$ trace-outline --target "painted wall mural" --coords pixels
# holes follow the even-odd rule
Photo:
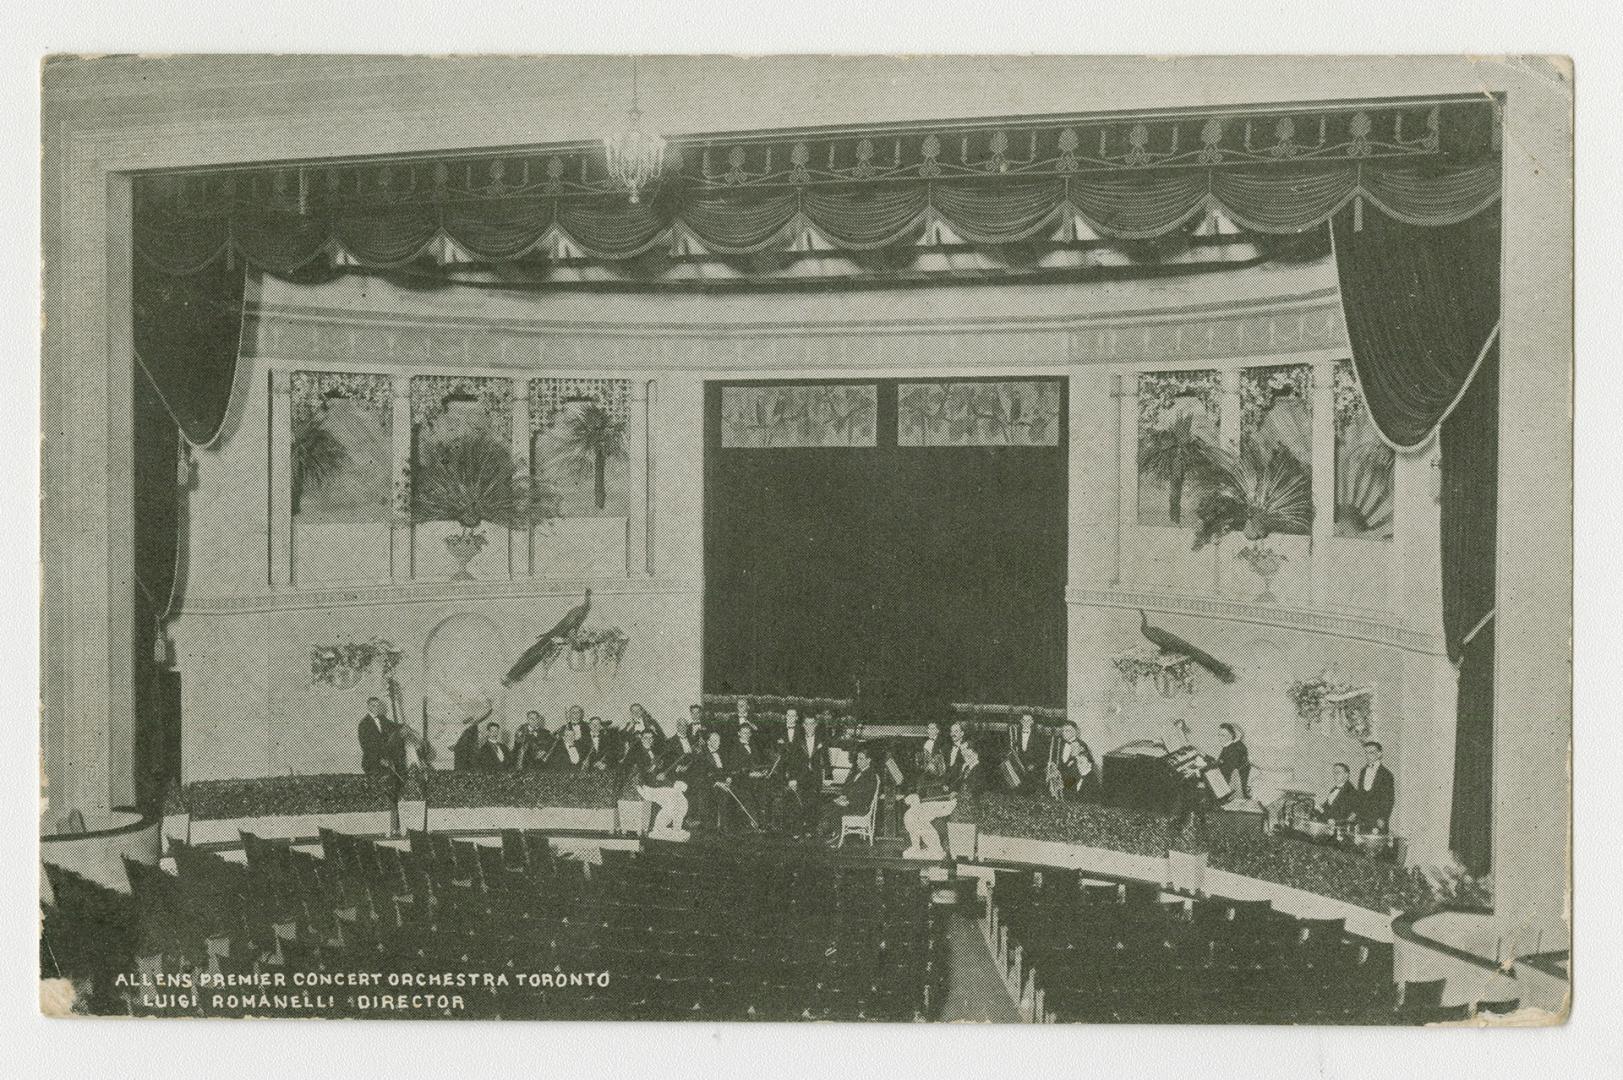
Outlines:
[[[764,449],[818,447],[856,448],[876,446],[877,387],[872,384],[802,384],[794,385],[728,386],[722,389],[722,447]]]
[[[1061,383],[1049,379],[1000,382],[952,382],[902,383],[898,390],[898,445],[914,447],[947,446],[1058,446],[1061,402]]]

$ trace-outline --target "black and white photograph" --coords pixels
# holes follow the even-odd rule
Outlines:
[[[1563,56],[1203,57],[658,53],[587,55],[53,54],[43,58],[38,1009],[55,1018],[1541,1027],[1564,1024],[1572,1003],[1573,64]]]

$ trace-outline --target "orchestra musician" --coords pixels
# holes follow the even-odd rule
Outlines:
[[[1052,739],[1046,734],[1037,730],[1033,714],[1026,712],[1020,718],[1018,724],[1010,729],[1008,751],[1005,758],[1003,777],[1006,787],[1035,795],[1040,790],[1052,750]]]
[[[1063,793],[1068,798],[1080,800],[1095,800],[1100,786],[1100,777],[1097,765],[1087,745],[1081,740],[1076,725],[1067,722],[1062,728],[1062,741],[1057,758]]]
[[[687,840],[689,835],[684,826],[689,810],[687,781],[672,776],[678,764],[686,764],[688,758],[676,747],[659,752],[655,732],[646,727],[639,735],[637,748],[627,759],[633,769],[630,778],[641,798],[655,805],[656,812],[648,835],[669,840]]]
[[[728,815],[728,805],[731,801],[729,784],[731,773],[730,765],[723,751],[723,743],[720,731],[710,731],[705,737],[704,745],[689,774],[689,797],[697,822],[706,828],[722,828]]]
[[[838,847],[840,840],[841,818],[847,815],[866,814],[873,805],[880,781],[870,750],[865,746],[859,746],[855,751],[853,768],[838,792],[820,812],[818,835],[826,837],[830,847]]]
[[[519,770],[532,770],[541,768],[555,740],[546,730],[544,717],[536,710],[530,710],[515,733],[513,749],[514,755],[514,769]]]
[[[404,741],[400,738],[401,724],[388,716],[382,699],[370,696],[367,700],[367,713],[358,724],[357,735],[361,752],[361,767],[363,772],[370,775],[402,774],[406,766]]]
[[[938,861],[947,857],[936,823],[955,811],[960,799],[976,799],[984,790],[984,776],[979,766],[979,754],[967,742],[961,744],[960,754],[962,765],[960,772],[947,783],[946,767],[941,754],[930,754],[932,764],[927,764],[921,774],[925,780],[906,795],[903,826],[911,842],[901,857],[912,860]]]
[[[1219,752],[1217,764],[1225,779],[1242,799],[1249,799],[1248,778],[1250,766],[1248,749],[1238,728],[1233,723],[1221,723],[1218,728],[1225,740]]]
[[[623,760],[627,752],[638,744],[640,732],[652,728],[656,735],[656,742],[663,742],[664,738],[663,730],[640,703],[633,703],[628,709],[628,719],[624,727],[620,755]]]
[[[510,770],[513,766],[513,756],[504,743],[500,721],[490,720],[481,728],[479,745],[474,757],[476,771],[486,772],[501,772]]]
[[[1351,783],[1349,767],[1344,763],[1338,762],[1332,765],[1332,784],[1323,798],[1318,801],[1316,813],[1321,820],[1338,823],[1356,820],[1358,793]]]
[[[585,771],[587,760],[581,745],[582,733],[580,727],[569,723],[560,732],[557,742],[552,749],[547,760],[547,768],[556,771],[569,771],[580,772]]]
[[[1361,770],[1357,784],[1357,821],[1377,832],[1385,832],[1395,803],[1395,785],[1393,774],[1382,764],[1383,748],[1379,742],[1371,740],[1364,743],[1366,764]]]
[[[795,727],[787,727],[782,768],[786,789],[793,804],[785,802],[785,807],[797,820],[789,822],[791,832],[815,838],[820,816],[823,786],[830,769],[828,747],[819,730],[818,718],[809,715]],[[786,723],[795,716],[794,710],[787,710]]]
[[[949,728],[949,744],[945,755],[946,763],[946,770],[945,774],[949,784],[954,783],[962,772],[965,764],[965,752],[968,748],[966,729],[961,721],[954,721]]]
[[[586,757],[586,768],[597,771],[605,771],[618,760],[619,754],[612,735],[599,716],[592,716],[587,725],[585,742],[581,744]]]
[[[620,763],[629,783],[636,785],[648,784],[660,767],[660,750],[655,731],[651,728],[643,728],[627,746]]]

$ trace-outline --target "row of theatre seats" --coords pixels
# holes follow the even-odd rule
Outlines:
[[[1270,901],[1166,898],[1154,884],[1090,882],[1073,870],[1051,869],[1039,871],[998,871],[987,900],[985,923],[1006,978],[1023,992],[1038,1021],[1173,1023],[1418,1024],[1466,1019],[1475,1012],[1513,1012],[1516,1000],[1442,1007],[1443,981],[1393,985],[1393,946],[1348,933],[1344,919],[1299,918],[1274,910]]]
[[[658,844],[645,853],[605,850],[601,866],[561,855],[543,834],[509,831],[498,847],[424,833],[411,833],[409,849],[323,830],[320,855],[243,833],[244,863],[179,843],[171,848],[177,873],[127,861],[134,902],[113,919],[128,939],[124,951],[140,974],[260,980],[280,971],[287,993],[296,973],[375,973],[389,980],[361,994],[406,994],[440,972],[506,973],[506,986],[431,990],[430,996],[459,995],[462,1004],[408,1013],[364,1009],[351,988],[323,990],[336,997],[318,1015],[589,1019],[758,1019],[909,1020],[929,1015],[941,999],[945,968],[942,931],[917,870],[853,866],[797,850],[747,853]],[[107,900],[69,885],[57,891],[58,938],[98,933],[96,905]],[[143,1008],[141,990],[131,989],[117,1011],[174,1016],[173,1004]],[[534,978],[549,973],[608,974],[582,983]],[[300,1006],[273,1004],[252,1015],[311,1015]]]

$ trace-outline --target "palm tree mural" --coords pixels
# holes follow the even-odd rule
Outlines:
[[[625,456],[626,423],[623,418],[615,418],[598,401],[590,401],[570,413],[563,422],[559,434],[560,451],[554,461],[580,475],[591,474],[593,478],[595,508],[602,511],[606,505],[606,472],[609,459]]]
[[[1168,485],[1168,514],[1171,524],[1180,526],[1184,489],[1187,482],[1198,480],[1205,470],[1208,459],[1204,451],[1206,446],[1193,429],[1194,413],[1184,413],[1166,427],[1157,428],[1145,434],[1140,451],[1141,470],[1162,480]]]
[[[291,463],[292,469],[292,511],[297,514],[303,494],[320,487],[340,471],[348,461],[349,455],[343,444],[324,423],[324,412],[316,411],[298,418],[293,426]]]

